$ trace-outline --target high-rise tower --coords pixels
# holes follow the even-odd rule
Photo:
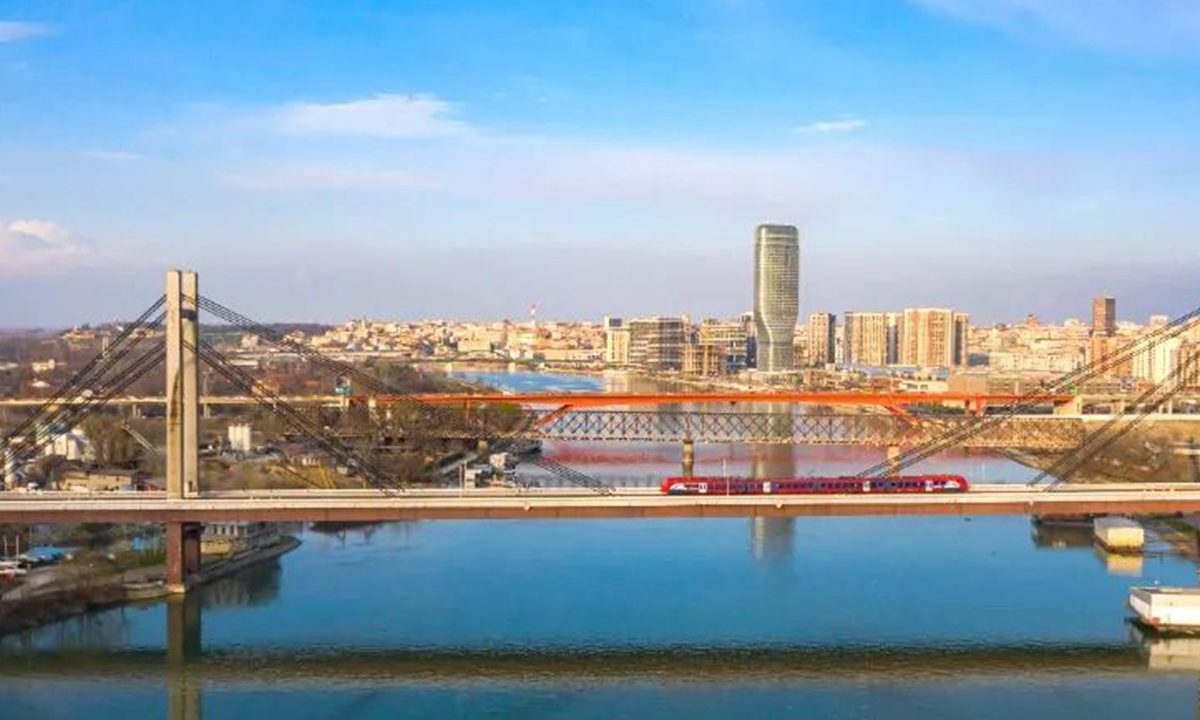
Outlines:
[[[1116,300],[1112,297],[1094,298],[1092,305],[1092,335],[1114,336],[1116,332]]]
[[[789,371],[794,369],[793,341],[798,314],[799,242],[797,227],[787,225],[759,225],[755,234],[755,292],[754,315],[757,339],[757,369],[769,372]]]

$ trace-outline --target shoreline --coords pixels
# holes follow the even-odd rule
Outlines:
[[[170,595],[162,579],[162,565],[143,569],[143,573],[151,575],[157,571],[158,579],[126,579],[127,572],[99,577],[83,577],[47,592],[35,593],[12,600],[0,600],[0,637],[38,628],[63,620],[92,612],[129,604],[148,604],[165,599]],[[194,576],[189,592],[196,591],[202,586],[251,566],[276,559],[298,548],[301,544],[299,538],[288,535],[269,546],[249,551],[233,557],[215,562]]]

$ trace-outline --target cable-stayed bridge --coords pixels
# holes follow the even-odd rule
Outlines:
[[[130,386],[160,364],[165,364],[166,490],[162,493],[123,493],[93,496],[7,493],[0,497],[0,522],[161,522],[167,524],[167,582],[180,591],[198,568],[200,523],[224,520],[378,520],[454,518],[751,517],[808,515],[1051,514],[1171,513],[1200,511],[1200,489],[1180,484],[1081,486],[1068,483],[1088,461],[1173,401],[1191,372],[1190,361],[1128,404],[1127,410],[1098,424],[1045,415],[1045,410],[1066,405],[1080,385],[1191,327],[1200,311],[1193,311],[1136,342],[1022,396],[974,399],[973,414],[949,418],[910,413],[911,398],[840,398],[846,404],[876,404],[883,412],[850,414],[725,412],[707,409],[722,397],[694,397],[711,405],[679,410],[682,397],[558,397],[546,405],[510,397],[432,397],[404,393],[360,367],[322,354],[201,294],[195,272],[168,272],[166,293],[129,324],[110,344],[4,438],[4,476],[17,477],[59,433],[123,397]],[[422,489],[388,469],[377,449],[335,431],[222,354],[201,334],[200,314],[306,360],[313,367],[350,382],[371,412],[406,420],[400,443],[423,437],[464,441],[492,451],[504,450],[527,438],[677,440],[685,444],[685,475],[689,444],[699,441],[878,444],[891,448],[887,459],[859,473],[860,478],[887,478],[949,449],[959,447],[1068,449],[1029,486],[977,486],[962,495],[665,496],[652,490],[616,488],[544,456],[527,460],[574,489]],[[297,437],[367,489],[360,490],[206,492],[199,457],[201,365],[274,414]],[[600,408],[616,401],[628,406],[658,405],[659,411]],[[738,402],[770,402],[765,394]]]

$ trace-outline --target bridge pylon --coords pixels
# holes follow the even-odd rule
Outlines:
[[[179,502],[199,495],[199,367],[198,354],[199,332],[199,294],[197,273],[189,271],[171,270],[166,275],[166,388],[166,442],[167,498]],[[166,547],[165,582],[169,593],[186,593],[191,577],[200,571],[200,538],[203,527],[198,523],[175,523],[167,523],[164,541]]]
[[[197,351],[199,336],[198,278],[196,272],[173,270],[166,274],[166,315],[165,319],[166,339],[166,442],[167,494],[170,499],[178,500],[199,495],[199,365]]]

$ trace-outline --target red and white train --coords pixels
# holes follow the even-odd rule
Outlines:
[[[759,479],[743,477],[668,477],[661,485],[662,493],[670,495],[758,495],[781,494],[873,494],[960,493],[969,491],[969,483],[963,476],[946,474],[924,474],[908,476],[889,476],[874,478],[846,477],[807,477],[768,479]]]

